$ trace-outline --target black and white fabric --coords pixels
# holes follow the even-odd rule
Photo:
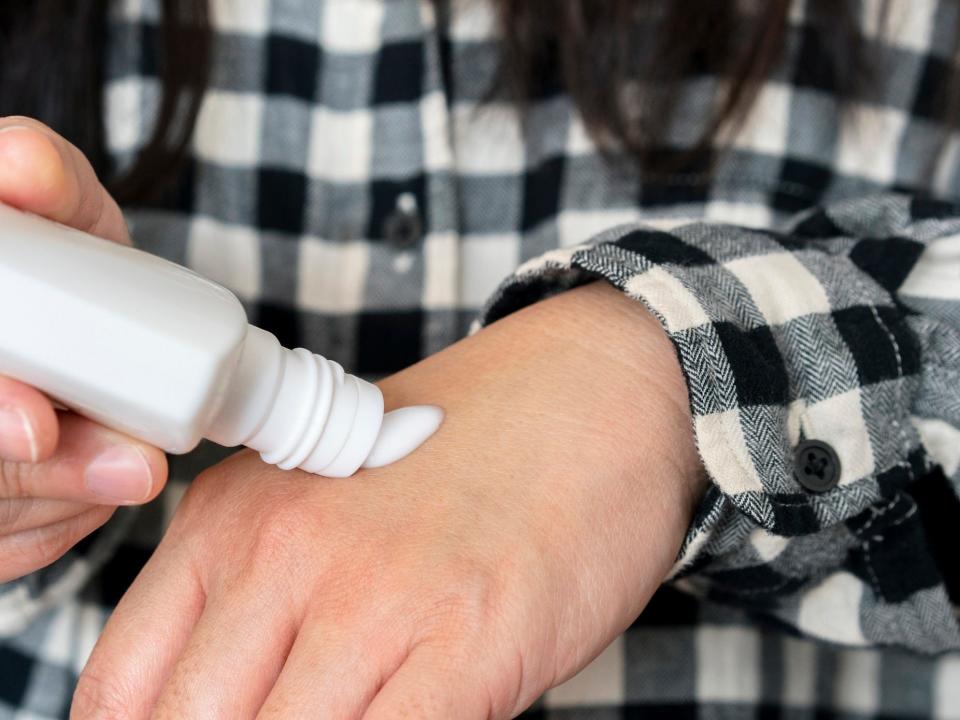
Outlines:
[[[583,246],[553,251],[524,265],[498,293],[484,317],[488,321],[560,288],[602,276],[655,312],[675,344],[688,384],[698,448],[713,486],[687,538],[674,574],[676,584],[706,597],[770,613],[811,636],[853,645],[897,644],[928,653],[960,648],[955,606],[960,604],[960,563],[954,558],[951,525],[960,515],[960,457],[957,368],[960,347],[960,267],[933,266],[935,257],[960,262],[960,206],[893,196],[837,203],[802,216],[779,231],[697,223],[662,232],[633,224],[610,230]],[[836,480],[824,492],[795,477],[802,441],[826,442],[837,455],[831,462]],[[912,292],[933,293],[935,282],[948,280],[940,307],[913,306]]]
[[[879,0],[862,1],[862,26],[883,84],[841,107],[823,70],[819,32],[796,2],[782,62],[759,91],[753,112],[738,133],[723,137],[703,164],[714,172],[654,175],[600,155],[560,85],[536,100],[522,124],[511,107],[488,96],[499,56],[493,12],[486,0],[212,0],[217,45],[212,78],[179,187],[163,204],[127,209],[135,243],[228,285],[243,300],[253,320],[291,346],[306,346],[370,377],[382,376],[446,346],[480,324],[580,283],[603,278],[643,304],[659,318],[676,347],[688,384],[698,446],[712,482],[669,581],[640,619],[579,676],[543,696],[529,718],[736,717],[960,718],[960,565],[955,552],[960,509],[960,205],[960,137],[936,120],[947,88],[960,6],[949,0],[893,0],[881,29]],[[0,719],[65,717],[75,679],[111,608],[152,551],[190,478],[229,452],[209,445],[171,461],[171,487],[146,509],[125,511],[51,567],[0,587]],[[109,147],[121,168],[147,139],[158,98],[157,0],[116,1],[110,21],[105,98]],[[686,82],[678,118],[659,152],[679,154],[695,142],[722,79],[698,76]],[[808,440],[827,443],[836,480],[817,493],[800,481],[797,449]]]

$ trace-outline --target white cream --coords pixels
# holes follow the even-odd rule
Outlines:
[[[180,266],[157,257],[0,205],[0,372],[37,388],[65,407],[173,453],[187,453],[204,437],[225,446],[245,445],[259,451],[266,462],[332,477],[350,476],[365,463],[380,466],[408,454],[435,431],[442,413],[437,409],[410,408],[384,417],[382,394],[377,386],[344,372],[338,364],[306,350],[282,348],[275,336],[248,323],[242,303],[229,291]]]
[[[396,462],[409,454],[436,432],[445,416],[441,408],[434,406],[409,406],[385,414],[379,434],[373,447],[363,464],[363,468],[377,468]]]

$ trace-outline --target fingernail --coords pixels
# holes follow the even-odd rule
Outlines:
[[[84,474],[85,483],[88,490],[102,498],[115,502],[128,503],[138,503],[146,500],[152,490],[152,474],[145,455],[136,447],[124,445],[110,448],[96,457],[87,467]]]
[[[26,414],[20,408],[8,406],[0,407],[0,455],[7,460],[36,462],[38,455],[36,436],[32,426]]]

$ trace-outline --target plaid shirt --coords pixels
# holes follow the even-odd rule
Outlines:
[[[716,148],[713,174],[651,175],[601,158],[562,87],[536,100],[523,126],[507,104],[484,101],[498,61],[492,10],[483,0],[459,3],[438,18],[427,0],[214,0],[216,47],[213,75],[178,192],[164,204],[127,213],[137,244],[224,283],[243,299],[253,321],[276,333],[287,346],[302,345],[337,359],[354,372],[380,377],[462,338],[479,312],[482,323],[575,285],[602,277],[657,315],[676,347],[689,388],[697,444],[713,484],[689,532],[673,576],[637,622],[578,677],[547,693],[529,715],[557,719],[643,717],[921,717],[960,718],[960,567],[955,554],[960,506],[960,217],[960,138],[937,123],[935,110],[946,91],[959,5],[949,0],[895,0],[885,32],[876,29],[877,2],[864,2],[863,29],[885,82],[851,103],[845,116],[819,66],[819,36],[796,5],[782,62],[762,88],[745,127]],[[155,545],[187,482],[228,451],[208,445],[172,461],[170,488],[148,508],[124,511],[52,566],[0,589],[0,718],[64,717],[75,679],[108,613]],[[109,147],[121,167],[145,141],[157,102],[157,6],[152,0],[124,0],[111,17],[105,94]],[[663,152],[683,151],[696,138],[718,80],[691,78]]]

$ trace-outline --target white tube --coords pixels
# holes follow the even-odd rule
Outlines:
[[[272,334],[248,324],[243,306],[231,292],[187,269],[150,254],[103,240],[0,204],[0,373],[34,386],[70,409],[173,453],[189,452],[205,437],[225,446],[246,445],[259,451],[264,460],[285,469],[296,467],[333,478],[351,475],[363,465],[377,441],[383,419],[383,399],[378,387],[344,372],[338,364],[303,349],[284,349]],[[391,458],[406,455],[426,439],[423,424],[433,421],[413,413],[403,433],[390,423]]]

